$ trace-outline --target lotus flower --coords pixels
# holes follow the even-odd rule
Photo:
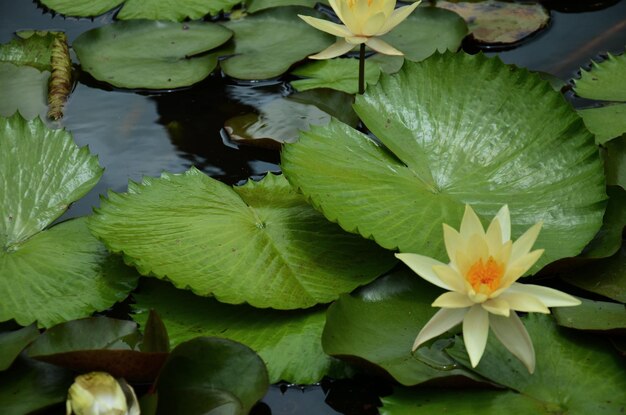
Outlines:
[[[119,382],[109,374],[104,372],[93,372],[76,377],[75,383],[71,385],[66,403],[66,415],[140,415],[139,405],[135,394],[132,388],[122,380]]]
[[[339,24],[309,16],[299,15],[305,22],[320,30],[336,36],[340,38],[337,42],[321,52],[308,57],[315,59],[330,59],[345,54],[358,45],[363,43],[378,52],[389,55],[402,55],[404,54],[377,37],[387,33],[404,20],[417,7],[420,2],[416,2],[411,5],[395,9],[396,0],[329,0],[330,5],[338,17],[344,24]]]
[[[510,214],[506,204],[500,210],[485,232],[480,220],[470,206],[466,206],[459,233],[448,225],[443,225],[444,240],[450,263],[445,264],[429,257],[408,253],[395,255],[424,279],[448,291],[438,297],[431,306],[442,307],[420,331],[413,346],[413,351],[427,341],[443,333],[462,322],[464,342],[473,368],[478,364],[484,352],[490,327],[496,336],[509,351],[524,363],[530,373],[535,371],[535,355],[532,342],[523,324],[515,311],[549,313],[548,307],[573,306],[581,303],[578,299],[557,290],[537,285],[523,284],[515,282],[530,269],[543,253],[542,249],[531,251],[540,231],[542,224],[538,222],[513,243],[510,239]]]

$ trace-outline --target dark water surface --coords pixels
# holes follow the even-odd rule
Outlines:
[[[250,104],[286,94],[289,90],[280,81],[240,84],[215,74],[192,88],[167,92],[139,92],[115,90],[94,80],[87,74],[78,72],[78,83],[67,105],[65,118],[57,125],[69,129],[80,146],[87,145],[106,169],[101,181],[88,195],[73,205],[61,219],[87,215],[99,204],[99,196],[109,190],[126,191],[128,179],[138,181],[143,176],[159,176],[162,171],[183,172],[193,165],[214,178],[232,184],[269,171],[280,171],[278,152],[247,147],[238,148],[227,141],[222,132],[224,121],[234,116],[250,112]],[[571,13],[552,11],[552,21],[547,29],[516,48],[498,53],[505,62],[554,75],[564,80],[575,77],[580,66],[587,66],[591,58],[598,59],[602,52],[622,53],[626,44],[626,0],[621,0],[608,7],[594,11]],[[297,387],[273,386],[263,401],[253,412],[257,415],[272,414],[277,415],[376,414],[376,395],[387,393],[389,386],[365,379],[355,381],[323,382],[321,386],[301,388]],[[17,29],[64,30],[71,42],[84,31],[112,22],[112,12],[94,19],[66,18],[47,12],[35,2],[27,0],[0,0],[0,44],[9,41]],[[581,1],[566,0],[560,4],[585,3]]]

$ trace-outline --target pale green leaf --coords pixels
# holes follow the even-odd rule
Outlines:
[[[621,104],[616,104],[595,108],[582,109],[578,111],[580,115],[583,119],[587,128],[596,136],[596,143],[603,144],[616,137],[626,134],[626,104]]]
[[[554,315],[558,324],[565,327],[583,330],[592,330],[601,331],[619,329],[626,329],[626,306],[622,304],[613,303],[601,301],[596,301],[581,299],[583,304],[573,307],[558,307],[553,310]]]
[[[45,118],[48,109],[47,105],[48,79],[51,73],[47,71],[40,72],[39,70],[29,66],[17,66],[11,63],[0,62],[0,90],[2,93],[0,96],[0,116],[9,117],[18,111],[25,119],[32,119],[38,116]]]
[[[292,81],[291,84],[296,90],[301,91],[317,88],[329,88],[345,92],[349,94],[356,94],[358,91],[359,69],[359,59],[333,59],[313,62],[300,67],[293,71],[292,74],[306,79]],[[376,63],[366,60],[365,67],[365,78],[366,84],[375,84],[380,74],[380,67]]]
[[[575,81],[575,89],[576,94],[582,97],[590,99],[610,101],[626,101],[626,70],[626,54],[615,56],[609,53],[607,59],[601,62],[592,62],[591,69],[582,71],[580,79]]]

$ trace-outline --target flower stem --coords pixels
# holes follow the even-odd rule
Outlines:
[[[365,89],[365,44],[361,42],[360,47],[360,53],[359,58],[360,56],[359,65],[359,94],[363,94]]]

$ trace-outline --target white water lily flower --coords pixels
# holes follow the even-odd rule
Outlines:
[[[113,377],[107,373],[103,372],[91,372],[77,377],[68,392],[68,398],[66,402],[66,415],[140,415],[139,405],[135,394],[133,390],[123,379],[119,382]]]
[[[532,342],[524,326],[514,311],[549,313],[548,307],[573,306],[581,304],[579,300],[563,292],[543,286],[517,283],[517,279],[530,269],[543,253],[543,249],[531,251],[540,231],[542,223],[535,224],[513,243],[510,239],[511,226],[508,205],[501,208],[485,232],[480,220],[470,206],[466,206],[459,233],[445,223],[443,227],[445,246],[451,263],[445,264],[431,258],[415,254],[405,253],[395,255],[424,279],[450,292],[440,295],[431,306],[442,307],[420,331],[413,346],[413,352],[423,343],[443,333],[462,322],[464,342],[473,368],[478,364],[484,352],[490,327],[496,336],[509,351],[524,363],[530,373],[535,371],[535,355]]]
[[[338,24],[325,20],[303,15],[299,15],[305,22],[320,30],[339,37],[336,43],[319,53],[308,57],[315,59],[330,59],[345,54],[358,45],[363,43],[378,52],[389,55],[402,55],[404,54],[377,37],[387,33],[404,20],[418,6],[420,0],[410,5],[395,9],[396,0],[329,0],[330,5],[343,24]]]

